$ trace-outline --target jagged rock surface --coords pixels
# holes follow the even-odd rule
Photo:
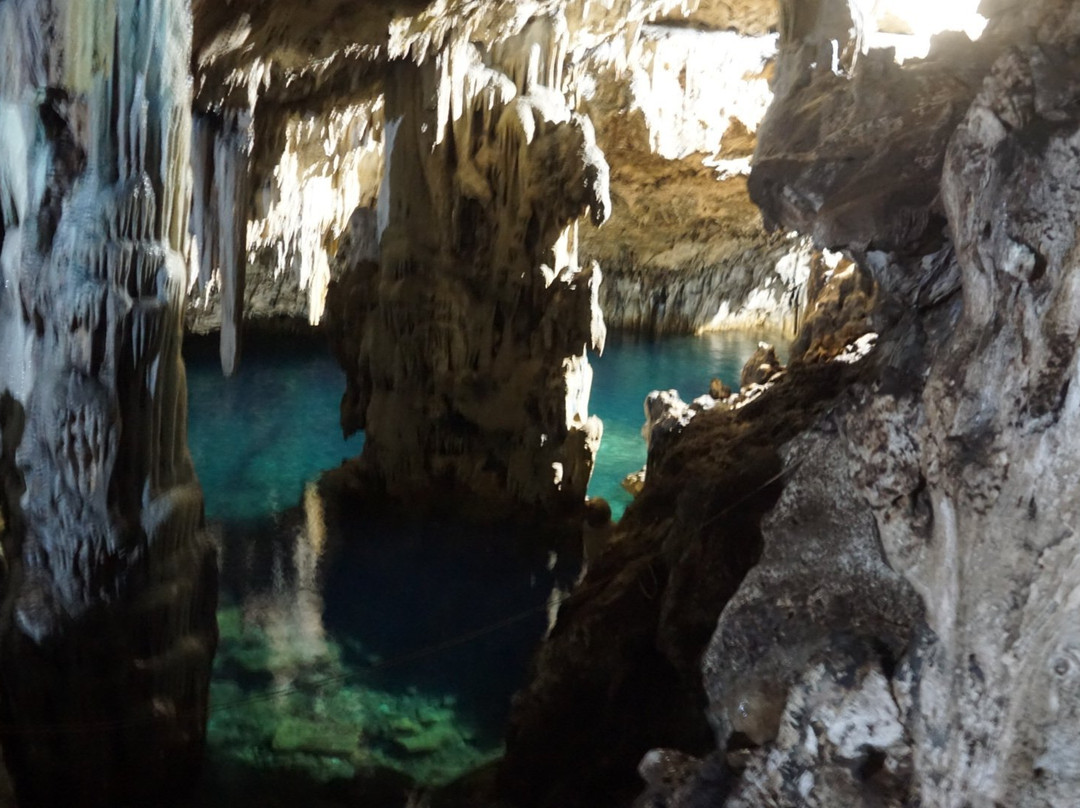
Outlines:
[[[933,366],[920,406],[923,421],[914,436],[933,518],[929,533],[912,531],[885,545],[892,552],[903,550],[908,563],[897,564],[922,593],[938,644],[919,687],[923,707],[916,732],[923,802],[950,807],[995,802],[1021,807],[1072,805],[1080,798],[1080,778],[1070,740],[1080,728],[1075,602],[1080,592],[1078,558],[1075,430],[1080,407],[1077,388],[1076,213],[1080,206],[1080,127],[1077,55],[1080,50],[1080,17],[1072,3],[1044,3],[1036,30],[1038,44],[1011,48],[999,58],[951,142],[941,186],[961,274],[964,310],[948,349]]]
[[[952,57],[966,69],[994,62],[984,81],[966,83],[977,90],[958,125],[948,127],[949,145],[924,163],[945,170],[921,192],[925,212],[945,215],[953,246],[899,226],[885,209],[862,222],[841,220],[834,212],[858,196],[842,173],[815,190],[827,202],[811,215],[792,206],[777,215],[857,251],[878,227],[892,249],[863,256],[886,297],[882,309],[910,306],[892,340],[894,357],[909,357],[910,367],[865,401],[848,432],[853,451],[861,460],[857,483],[875,509],[885,551],[894,568],[908,578],[925,603],[928,641],[918,650],[908,688],[915,707],[904,725],[912,737],[917,792],[924,805],[1074,805],[1080,784],[1064,750],[1064,735],[1074,731],[1078,699],[1069,682],[1075,667],[1074,632],[1066,615],[1078,583],[1072,564],[1077,502],[1070,492],[1075,458],[1064,441],[1071,428],[1077,327],[1072,323],[1076,190],[1067,179],[1077,172],[1076,57],[1080,27],[1073,4],[1047,2],[1020,7],[998,6],[976,60]],[[829,173],[828,157],[791,175],[793,188]],[[831,152],[823,142],[806,150],[806,155]],[[1026,30],[1026,44],[1010,45],[1008,40]],[[922,213],[908,217],[913,223],[931,220]]]
[[[613,806],[630,804],[637,789],[629,782],[649,745],[669,746],[691,755],[708,753],[714,739],[705,718],[707,699],[700,668],[701,656],[720,614],[759,559],[763,550],[761,520],[780,496],[785,469],[781,447],[818,418],[860,368],[836,361],[793,366],[765,394],[757,393],[716,405],[651,437],[645,487],[629,507],[602,556],[592,561],[572,598],[560,608],[557,624],[538,654],[534,679],[515,699],[501,777],[504,793],[522,806]]]
[[[971,42],[961,33],[941,35],[926,60],[898,65],[889,50],[875,50],[862,56],[858,49],[868,33],[856,3],[832,2],[813,4],[784,3],[780,56],[773,86],[777,96],[760,126],[749,187],[751,198],[761,207],[766,225],[809,235],[818,248],[896,250],[910,248],[923,238],[940,232],[942,212],[938,200],[938,185],[946,144],[974,96],[996,50],[991,42]]]
[[[15,0],[0,4],[0,123],[6,143],[0,151],[0,259],[4,280],[0,293],[0,413],[3,532],[2,616],[0,620],[0,710],[5,761],[13,777],[21,806],[150,804],[191,782],[202,755],[210,664],[216,642],[216,558],[213,546],[198,533],[203,501],[186,446],[186,386],[179,348],[188,236],[190,109],[188,66],[190,15],[184,1],[45,4]]]
[[[606,553],[579,594],[539,654],[536,678],[518,702],[505,773],[511,786],[544,769],[552,781],[532,804],[589,804],[596,795],[557,776],[589,746],[629,765],[625,738],[651,736],[664,745],[676,732],[642,713],[675,715],[675,706],[643,701],[635,734],[599,729],[612,693],[657,670],[656,655],[686,660],[707,647],[696,634],[670,631],[681,620],[714,625],[702,672],[716,745],[656,749],[642,760],[643,806],[1054,806],[1076,805],[1080,790],[1072,744],[1080,714],[1075,607],[1078,596],[1076,454],[1068,437],[1077,427],[1076,216],[1080,126],[1076,61],[1080,48],[1080,14],[1072,3],[983,4],[992,16],[983,40],[973,45],[952,35],[939,41],[927,60],[896,65],[889,54],[862,52],[860,24],[846,3],[785,4],[777,99],[761,132],[751,188],[772,222],[813,235],[819,246],[841,247],[859,266],[836,265],[792,362],[793,370],[835,353],[841,331],[871,327],[882,334],[860,380],[830,400],[832,415],[791,428],[770,460],[786,470],[758,528],[743,524],[741,538],[762,548],[719,596],[702,524],[718,531],[708,486],[772,476],[731,470],[733,455],[708,458],[698,432],[726,416],[723,406],[699,415],[651,449],[647,482]],[[676,587],[671,565],[674,524],[684,548],[696,548],[694,586]],[[793,380],[791,370],[742,409],[757,417]],[[569,737],[551,715],[584,715],[590,731]],[[603,691],[601,670],[619,672],[611,691]],[[670,501],[652,499],[662,482]],[[644,605],[650,595],[670,608]]]
[[[591,54],[580,102],[596,123],[598,140],[612,166],[613,215],[608,227],[582,235],[582,255],[598,260],[606,273],[600,301],[610,327],[653,334],[683,333],[730,328],[769,328],[792,335],[797,329],[811,252],[803,242],[785,235],[765,233],[759,212],[748,197],[746,181],[756,130],[771,97],[768,79],[777,41],[763,23],[778,10],[773,3],[725,9],[735,30],[703,30],[699,16],[681,24],[645,25],[629,51],[607,48]],[[711,8],[705,19],[722,9]]]
[[[1080,48],[1080,18],[1071,3],[996,6],[978,60],[965,62],[961,46],[931,67],[887,68],[886,87],[909,81],[904,72],[992,65],[954,124],[938,117],[918,148],[938,144],[922,163],[930,179],[898,174],[898,184],[861,196],[871,185],[835,164],[836,147],[846,136],[851,154],[868,145],[844,128],[802,141],[803,154],[784,170],[770,159],[763,162],[765,200],[785,227],[796,224],[826,241],[838,240],[873,276],[877,291],[848,283],[847,300],[874,300],[876,326],[883,328],[875,383],[853,388],[829,438],[813,513],[785,514],[781,503],[765,520],[813,539],[817,525],[859,502],[861,516],[844,515],[843,525],[864,524],[872,513],[888,566],[854,581],[880,580],[893,591],[848,593],[838,602],[860,604],[836,615],[799,600],[791,579],[760,585],[769,572],[768,551],[721,615],[704,670],[720,749],[702,760],[682,758],[671,785],[653,777],[642,805],[792,806],[797,805],[1071,806],[1080,798],[1080,784],[1066,738],[1075,736],[1080,697],[1074,686],[1077,638],[1070,618],[1077,593],[1075,459],[1065,436],[1074,431],[1077,325],[1074,321],[1076,183],[1080,131],[1074,63]],[[738,603],[755,604],[754,593],[791,605],[791,614],[836,630],[875,623],[873,648],[854,653],[849,642],[817,658],[790,659],[814,631],[771,630],[762,646],[725,642],[757,627],[770,612],[759,603],[739,614]],[[755,673],[733,673],[744,647],[760,660],[779,653],[791,687],[778,699]],[[798,565],[824,582],[814,594],[835,592],[854,567],[830,549]],[[810,92],[817,82],[858,88],[861,70],[877,71],[884,62],[870,58],[849,78],[815,77],[791,97]],[[725,753],[742,732],[751,750],[734,759]],[[780,101],[771,114],[782,120],[802,107]],[[916,206],[897,219],[901,207],[880,200],[904,198]],[[900,133],[897,153],[907,153],[914,131]],[[802,207],[803,192],[812,187],[818,204]],[[825,306],[830,313],[844,308],[839,296]],[[827,440],[809,433],[792,445]],[[861,198],[859,217],[842,213]],[[1008,43],[1024,29],[1024,45]],[[658,751],[650,761],[676,759]]]

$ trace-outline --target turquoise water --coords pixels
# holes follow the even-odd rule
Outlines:
[[[204,492],[207,517],[215,521],[259,518],[298,505],[305,485],[322,471],[336,466],[344,459],[359,454],[364,443],[361,434],[344,441],[339,423],[339,403],[344,387],[344,376],[322,339],[273,337],[247,349],[237,376],[227,379],[221,375],[216,340],[187,338],[184,351],[188,374],[189,406],[189,445]]]
[[[711,378],[719,378],[737,391],[740,370],[765,335],[740,332],[729,332],[699,336],[671,337],[659,340],[631,335],[611,334],[603,355],[592,359],[594,381],[589,410],[598,415],[604,422],[603,438],[589,488],[590,496],[602,496],[611,503],[614,518],[619,518],[632,498],[620,485],[625,476],[642,468],[646,459],[646,448],[641,433],[644,417],[643,402],[651,390],[675,388],[686,402],[708,392]]]
[[[546,605],[555,585],[566,589],[577,572],[498,529],[435,523],[409,526],[376,524],[323,502],[311,482],[323,471],[360,452],[363,437],[341,438],[337,409],[345,379],[322,342],[315,338],[277,338],[247,349],[236,377],[222,379],[213,342],[189,339],[185,347],[189,390],[189,443],[206,500],[206,516],[221,545],[220,644],[212,683],[207,776],[196,802],[200,806],[345,805],[384,786],[399,796],[410,783],[439,784],[495,759],[512,695],[525,676],[530,655],[548,624]],[[714,375],[734,386],[739,368],[756,346],[756,338],[742,334],[651,341],[614,336],[604,356],[596,359],[592,410],[605,421],[605,434],[589,493],[607,498],[618,516],[629,500],[620,480],[645,462],[642,401],[651,389],[676,387],[687,401],[705,392]]]

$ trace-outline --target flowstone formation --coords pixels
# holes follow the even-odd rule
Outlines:
[[[572,112],[563,93],[566,32],[563,18],[536,18],[519,33],[487,51],[460,39],[421,65],[395,63],[386,84],[387,132],[392,149],[375,225],[381,231],[379,263],[346,253],[339,258],[351,265],[331,297],[331,331],[349,381],[341,413],[346,431],[365,428],[365,448],[358,467],[363,479],[398,502],[490,518],[508,517],[519,509],[556,514],[581,506],[601,431],[600,420],[587,414],[591,376],[586,349],[602,350],[605,331],[597,302],[599,268],[577,264],[578,218],[587,212],[595,226],[608,216],[607,164],[596,145],[590,120]]]
[[[2,616],[0,620],[0,703],[4,756],[22,806],[151,804],[189,783],[200,763],[204,740],[209,672],[215,645],[216,560],[213,546],[196,531],[202,518],[202,496],[187,452],[185,377],[179,351],[188,238],[190,109],[188,66],[190,15],[186,1],[39,4],[14,0],[0,4],[0,131],[0,198],[3,287],[0,293],[0,409],[3,533]]]
[[[1079,710],[1075,618],[1078,595],[1076,453],[1069,439],[1077,419],[1076,220],[1078,193],[1080,13],[1071,2],[983,3],[989,22],[977,43],[958,33],[940,35],[921,59],[866,47],[900,25],[843,2],[784,3],[775,101],[761,128],[750,189],[769,222],[846,254],[811,307],[790,366],[734,413],[715,406],[653,441],[644,489],[568,604],[538,658],[535,679],[517,701],[503,774],[504,789],[524,805],[627,805],[633,797],[609,794],[636,756],[644,787],[633,804],[648,808],[702,806],[1073,806],[1080,798],[1074,747]],[[702,687],[696,708],[707,718],[712,739],[693,735],[693,708],[671,683],[679,671],[685,688]],[[629,703],[639,705],[633,720],[609,718]],[[755,452],[749,437],[759,430],[768,438]],[[583,779],[575,759],[593,762]]]
[[[301,328],[318,325],[323,319],[326,291],[332,277],[331,261],[356,206],[374,206],[379,189],[383,163],[382,97],[319,106],[322,101],[299,107],[265,104],[257,118],[250,111],[198,114],[194,140],[196,245],[184,325],[191,333],[221,332],[224,366],[234,370],[239,348],[233,344],[245,318],[255,319],[265,327]]]
[[[810,256],[809,243],[790,234],[766,232],[746,189],[757,129],[772,97],[769,82],[776,53],[778,4],[770,2],[734,4],[708,4],[676,10],[642,27],[637,37],[589,52],[579,102],[595,122],[598,141],[611,165],[613,209],[609,226],[582,234],[582,255],[599,261],[605,273],[600,302],[609,327],[654,335],[740,328],[773,330],[793,336],[802,310]]]

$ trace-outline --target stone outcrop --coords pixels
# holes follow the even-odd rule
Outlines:
[[[810,235],[817,247],[874,250],[918,249],[918,241],[941,233],[943,212],[938,201],[938,186],[946,144],[967,109],[997,49],[987,40],[973,43],[960,33],[941,34],[925,60],[899,65],[890,49],[860,53],[860,45],[870,32],[855,3],[826,2],[810,4],[786,4],[777,72],[773,85],[776,97],[760,126],[749,188],[751,197],[761,208],[767,226]]]
[[[205,729],[210,662],[215,648],[216,561],[214,547],[199,533],[203,501],[186,446],[186,388],[179,348],[188,238],[190,111],[188,67],[190,14],[183,1],[47,4],[17,0],[0,4],[0,132],[0,197],[3,286],[0,295],[0,460],[3,566],[0,629],[0,736],[21,806],[150,804],[190,782],[200,763]]]
[[[866,211],[881,205],[882,222],[845,220],[834,213],[852,199],[852,184],[841,174],[816,189],[827,202],[807,220],[800,208],[784,208],[785,227],[794,223],[841,239],[873,274],[896,323],[889,347],[897,372],[862,403],[846,434],[858,462],[852,482],[875,510],[884,549],[893,567],[910,581],[925,603],[926,640],[909,651],[911,672],[900,679],[913,707],[903,723],[912,740],[913,790],[925,805],[1071,805],[1080,788],[1060,740],[1074,725],[1077,701],[1071,685],[1073,631],[1065,614],[1077,583],[1070,564],[1075,506],[1068,482],[1075,459],[1062,442],[1069,430],[1077,329],[1071,321],[1075,191],[1063,178],[1076,172],[1077,86],[1071,77],[1080,29],[1071,3],[1045,3],[999,8],[979,46],[950,44],[953,57],[937,61],[971,67],[991,63],[958,124],[945,131],[949,145],[924,164],[943,167],[941,175],[922,190],[925,211],[909,221],[947,219],[947,242],[933,225],[919,233],[896,225],[896,205],[861,198]],[[826,158],[792,174],[793,187],[824,178],[832,149],[823,143],[805,151]],[[883,234],[880,250],[860,251],[872,229]],[[988,50],[976,60],[959,55],[975,47]],[[1026,31],[1023,45],[1008,40]]]
[[[863,365],[832,361],[793,365],[763,394],[756,392],[719,403],[652,436],[644,488],[628,509],[602,555],[589,563],[585,577],[560,610],[557,624],[537,655],[535,679],[516,697],[501,776],[504,793],[520,806],[628,805],[640,788],[631,783],[639,761],[650,746],[667,746],[691,755],[704,755],[714,744],[706,716],[707,698],[700,659],[722,609],[768,549],[761,518],[773,508],[788,476],[804,464],[789,460],[784,444],[816,421],[850,381],[864,371]],[[821,536],[841,544],[872,541],[865,512],[858,540]]]
[[[1075,529],[1080,510],[1073,480],[1077,461],[1072,441],[1078,411],[1075,386],[1077,333],[1075,290],[1078,188],[1072,179],[1080,168],[1080,118],[1075,107],[1080,91],[1074,67],[1080,38],[1080,19],[1071,3],[1047,3],[1031,10],[1038,43],[1010,48],[999,58],[949,145],[941,188],[960,271],[964,309],[947,349],[932,366],[926,389],[915,405],[921,422],[912,435],[932,517],[928,528],[889,531],[884,537],[897,566],[922,593],[937,642],[919,688],[923,705],[916,729],[923,801],[948,806],[992,802],[1021,806],[1073,804],[1080,793],[1080,776],[1067,748],[1078,727],[1076,632],[1071,613],[1080,588]],[[900,406],[891,423],[911,416]]]

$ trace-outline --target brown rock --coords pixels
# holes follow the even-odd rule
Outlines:
[[[745,364],[740,375],[740,387],[746,388],[753,384],[763,384],[769,381],[772,376],[783,369],[779,359],[773,346],[767,343],[759,343],[758,347]]]
[[[719,378],[714,378],[710,381],[709,394],[713,399],[720,400],[729,398],[732,394],[731,389],[723,382]]]

